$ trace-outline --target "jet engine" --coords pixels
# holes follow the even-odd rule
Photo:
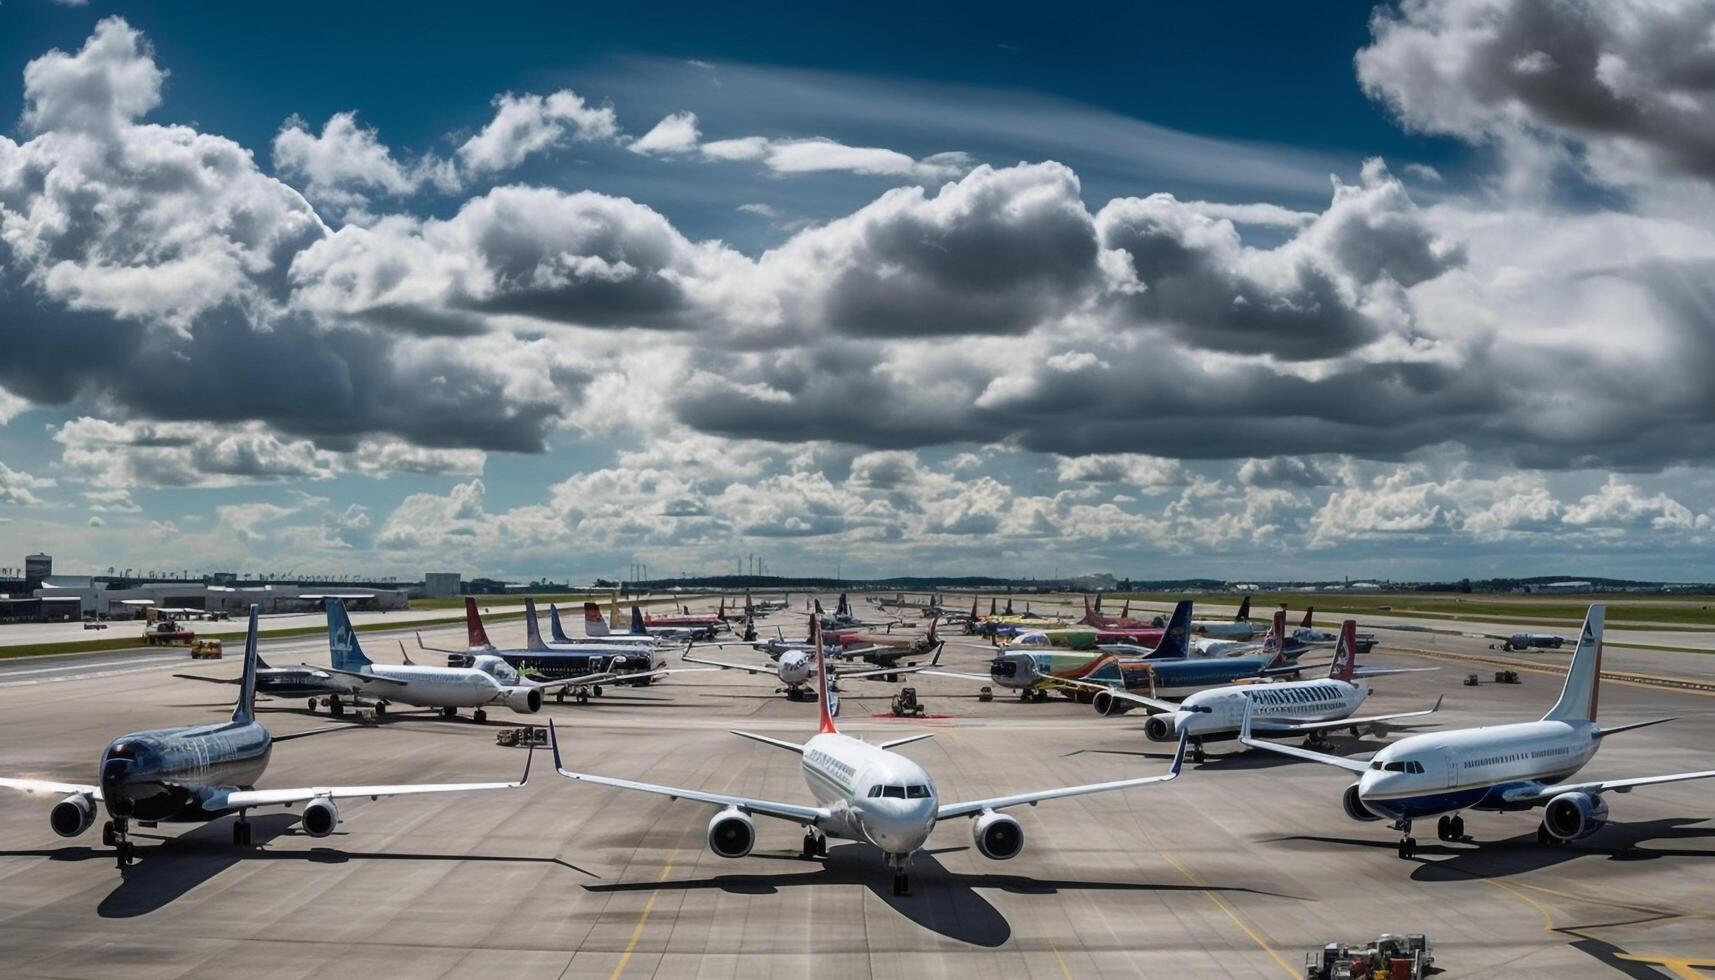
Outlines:
[[[711,850],[718,856],[725,858],[740,858],[750,854],[755,842],[755,831],[752,819],[737,809],[730,807],[716,814],[709,823],[707,837]]]
[[[1608,816],[1608,806],[1600,796],[1579,792],[1568,792],[1555,797],[1548,804],[1544,812],[1543,825],[1550,835],[1561,840],[1576,840],[1589,836],[1602,828],[1606,824]]]
[[[1022,850],[1025,842],[1023,829],[1017,820],[1005,814],[989,811],[978,818],[973,825],[973,836],[976,847],[986,857],[992,860],[1008,860],[1018,855]]]
[[[1147,738],[1153,741],[1162,742],[1177,741],[1179,737],[1177,718],[1177,714],[1158,714],[1146,719],[1144,730]]]
[[[55,805],[50,812],[50,824],[55,833],[62,837],[76,837],[87,831],[95,819],[95,808],[93,799],[87,794],[79,793],[68,797]]]
[[[506,689],[504,697],[504,703],[513,710],[525,713],[534,713],[540,710],[543,702],[542,692],[540,688],[532,687],[511,687]]]
[[[1353,782],[1345,791],[1342,797],[1342,805],[1346,815],[1355,820],[1367,822],[1379,820],[1379,816],[1365,806],[1360,797],[1359,784]]]
[[[1097,713],[1103,716],[1116,716],[1129,712],[1137,706],[1135,702],[1114,696],[1113,692],[1105,691],[1099,691],[1094,694],[1091,703]]]
[[[312,837],[321,838],[329,836],[337,826],[339,818],[337,806],[331,799],[317,799],[312,801],[305,807],[300,822],[305,833]]]

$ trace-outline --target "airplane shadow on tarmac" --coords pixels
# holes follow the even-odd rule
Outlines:
[[[863,885],[895,911],[920,926],[948,938],[982,947],[998,947],[1012,938],[1009,921],[977,890],[996,889],[1021,895],[1050,895],[1075,891],[1200,892],[1242,891],[1265,895],[1253,889],[1194,885],[1050,879],[1004,874],[963,874],[950,872],[935,858],[935,854],[966,850],[963,846],[920,851],[911,864],[911,895],[894,896],[880,850],[868,844],[846,843],[831,847],[826,858],[809,861],[790,853],[756,854],[759,858],[789,863],[810,869],[800,873],[724,874],[696,879],[586,885],[591,892],[633,892],[719,890],[734,894],[771,895],[784,888]]]
[[[1715,848],[1661,847],[1643,846],[1657,841],[1691,841],[1715,839],[1715,829],[1690,826],[1705,822],[1700,818],[1669,818],[1629,823],[1611,823],[1587,840],[1560,847],[1538,844],[1533,823],[1529,831],[1503,840],[1446,842],[1420,838],[1413,861],[1418,865],[1411,874],[1412,880],[1428,882],[1499,878],[1525,874],[1583,858],[1605,858],[1611,861],[1643,861],[1667,858],[1715,859]],[[1394,852],[1398,839],[1363,839],[1301,835],[1269,838],[1262,843],[1294,841],[1329,844]]]
[[[281,837],[302,835],[292,827],[298,822],[297,814],[281,813],[251,817],[252,836],[257,846],[239,847],[231,844],[232,820],[223,818],[176,837],[132,832],[137,862],[120,872],[121,882],[100,902],[97,911],[102,918],[130,918],[156,912],[241,861],[297,861],[338,864],[353,860],[541,863],[558,865],[598,879],[596,874],[559,858],[462,854],[388,853],[345,851],[337,848],[315,847],[308,850],[266,850],[262,845]],[[82,845],[48,849],[0,851],[0,857],[37,856],[56,861],[114,861],[114,851],[109,848]]]

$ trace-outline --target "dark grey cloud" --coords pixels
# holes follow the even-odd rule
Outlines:
[[[1715,7],[1700,3],[1613,3],[1594,0],[1431,0],[1378,9],[1372,22],[1373,43],[1356,54],[1358,76],[1368,94],[1387,105],[1407,127],[1474,140],[1540,133],[1576,140],[1603,154],[1618,150],[1631,160],[1593,159],[1596,171],[1630,180],[1646,177],[1649,170],[1715,179],[1715,27]]]

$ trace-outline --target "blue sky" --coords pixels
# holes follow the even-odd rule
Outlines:
[[[1143,577],[1584,573],[1705,580],[1715,501],[1708,398],[1711,118],[1701,11],[1661,9],[1627,20],[1597,7],[1455,0],[1407,5],[1121,5],[1070,10],[873,6],[856,16],[785,7],[653,9],[647,18],[578,9],[301,7],[263,28],[246,8],[66,6],[28,1],[0,6],[0,243],[0,338],[14,354],[0,381],[0,556],[44,548],[72,567],[333,568],[412,576],[431,566],[520,577],[610,574],[637,557],[658,569],[712,570],[754,550],[782,571],[993,571],[1109,570]]]

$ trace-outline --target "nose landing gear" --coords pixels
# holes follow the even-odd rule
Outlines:
[[[1411,836],[1411,821],[1402,819],[1394,824],[1394,828],[1404,835],[1398,845],[1398,856],[1402,859],[1408,859],[1413,857],[1415,853],[1416,843],[1415,839]]]
[[[128,840],[126,821],[122,820],[108,820],[103,826],[102,841],[104,845],[114,847],[117,867],[124,870],[134,862],[134,851],[132,843]]]
[[[909,876],[907,869],[908,855],[886,854],[888,866],[893,870],[893,879],[892,894],[897,897],[910,896]]]
[[[249,847],[252,843],[252,826],[246,817],[241,813],[232,828],[233,834],[233,845],[239,847]]]

